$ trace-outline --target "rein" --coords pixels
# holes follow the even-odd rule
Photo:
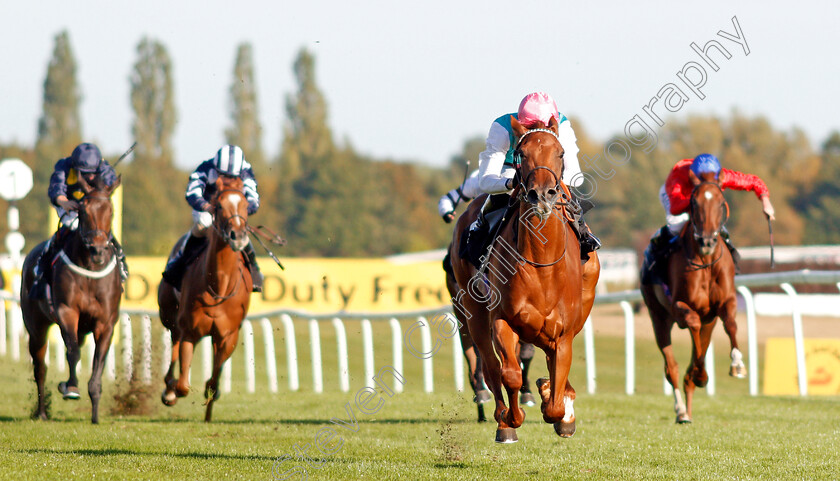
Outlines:
[[[94,279],[101,279],[109,275],[114,269],[117,263],[116,256],[112,255],[110,261],[102,270],[96,271],[86,269],[79,266],[72,262],[72,261],[62,249],[58,256],[71,271],[82,276]]]

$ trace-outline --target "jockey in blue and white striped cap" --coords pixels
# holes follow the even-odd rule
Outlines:
[[[243,184],[243,192],[248,202],[248,215],[253,215],[259,209],[259,196],[256,181],[251,166],[246,160],[242,148],[229,144],[221,147],[212,158],[204,161],[191,173],[184,197],[193,210],[193,226],[185,242],[182,252],[171,259],[163,275],[166,280],[176,288],[180,288],[180,282],[187,264],[197,253],[203,245],[207,230],[212,225],[213,219],[210,200],[215,194],[215,182],[222,175],[242,178]],[[253,246],[249,243],[245,250],[251,265],[255,293],[261,290],[262,277],[257,268]]]

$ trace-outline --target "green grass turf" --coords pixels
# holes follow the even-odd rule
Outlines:
[[[675,425],[671,398],[662,395],[661,358],[652,341],[637,342],[637,395],[624,395],[624,338],[596,336],[598,394],[586,394],[582,336],[576,342],[571,381],[577,389],[577,432],[572,439],[557,438],[551,426],[542,422],[539,407],[528,407],[517,445],[497,445],[493,442],[495,423],[476,424],[472,393],[454,393],[452,378],[452,350],[449,344],[434,357],[436,393],[423,393],[422,363],[405,353],[405,391],[388,398],[379,412],[368,416],[354,407],[354,394],[363,386],[360,324],[347,322],[351,381],[350,392],[339,391],[334,331],[330,323],[321,323],[325,393],[313,394],[307,324],[298,320],[296,324],[301,390],[289,393],[282,328],[275,328],[280,393],[267,392],[261,330],[255,325],[257,393],[245,393],[241,344],[234,355],[233,391],[216,402],[213,424],[203,424],[203,383],[194,382],[192,394],[169,409],[157,400],[162,386],[159,353],[154,360],[152,396],[148,415],[112,414],[113,396],[123,385],[105,382],[100,425],[89,424],[90,404],[86,393],[87,369],[81,370],[82,401],[62,401],[54,386],[66,376],[57,373],[54,362],[48,376],[53,420],[45,422],[28,419],[35,401],[30,363],[11,361],[8,355],[0,360],[0,479],[40,479],[272,479],[272,467],[280,456],[295,454],[295,447],[309,444],[313,462],[324,461],[319,468],[308,467],[309,479],[793,479],[837,479],[840,475],[840,400],[836,397],[750,397],[747,381],[727,377],[728,359],[724,346],[717,346],[717,396],[697,390],[693,425]],[[373,324],[377,367],[391,363],[390,331],[387,324]],[[333,455],[318,455],[314,447],[318,431],[332,426],[341,438],[332,440]],[[331,417],[346,419],[345,403],[352,404],[359,428],[355,433],[329,423]],[[531,380],[547,372],[538,352]],[[281,473],[307,462],[299,458],[278,465]],[[689,347],[681,343],[677,353],[683,370]],[[201,369],[193,369],[193,380],[201,378]],[[160,329],[155,325],[154,340],[160,340]]]

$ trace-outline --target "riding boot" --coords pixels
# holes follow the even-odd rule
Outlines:
[[[66,236],[67,229],[62,226],[57,231],[47,242],[44,250],[43,250],[33,271],[34,277],[34,281],[29,293],[30,299],[42,299],[46,297],[46,289],[51,269],[51,264],[53,259],[63,246],[63,242]]]
[[[188,233],[188,236],[182,251],[174,256],[167,265],[165,270],[162,275],[163,279],[180,291],[181,282],[189,263],[200,251],[204,244],[204,239]]]
[[[114,249],[114,252],[118,259],[119,263],[120,271],[121,283],[124,283],[127,279],[129,275],[129,272],[125,254],[121,245],[117,239],[112,234],[111,238],[111,242]]]
[[[662,282],[665,272],[665,268],[667,256],[671,253],[677,241],[678,237],[673,235],[666,224],[651,239],[650,244],[644,253],[645,259],[645,265],[649,268],[643,274],[643,282],[646,284]]]
[[[249,242],[243,252],[247,260],[252,279],[252,292],[262,292],[263,276],[260,271],[257,263],[255,251],[253,245]]]
[[[730,235],[728,231],[724,225],[720,230],[720,235],[724,242],[726,246],[730,252],[735,268],[735,273],[740,273],[739,261],[741,257],[739,253],[736,249],[731,240]]]
[[[589,259],[589,254],[601,248],[601,242],[592,232],[585,220],[581,217],[580,222],[581,229],[580,244],[581,259],[585,261]]]

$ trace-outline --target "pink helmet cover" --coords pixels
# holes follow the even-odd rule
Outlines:
[[[539,121],[547,126],[552,116],[559,121],[558,110],[555,102],[549,94],[542,92],[535,92],[527,95],[523,98],[519,106],[518,113],[518,119],[521,124],[526,127],[531,128]]]

